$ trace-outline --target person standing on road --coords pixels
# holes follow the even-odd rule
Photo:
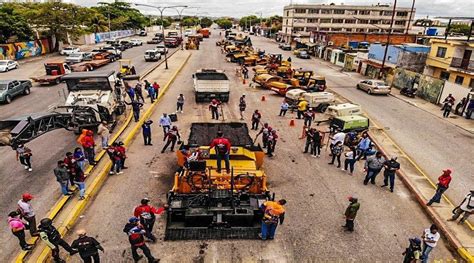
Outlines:
[[[271,201],[267,201],[262,204],[260,208],[264,214],[262,220],[261,228],[261,232],[259,235],[260,239],[265,240],[270,239],[268,240],[273,240],[275,235],[278,224],[282,225],[284,221],[285,212],[284,205],[287,203],[285,199],[282,199],[277,202]]]
[[[151,84],[148,86],[146,86],[146,89],[148,93],[148,97],[150,98],[150,102],[153,103],[154,103],[155,99],[155,90],[151,85]]]
[[[389,185],[389,181],[390,183],[390,191],[393,192],[394,190],[395,175],[396,173],[400,168],[400,163],[397,162],[397,157],[392,157],[392,158],[384,163],[384,168],[385,166],[384,173],[384,184],[380,187],[385,187]]]
[[[143,104],[145,101],[143,96],[142,85],[139,81],[135,86],[134,90],[135,92],[137,102],[138,101],[142,100],[141,101]]]
[[[469,194],[467,194],[461,203],[453,210],[453,214],[452,218],[448,219],[448,221],[456,221],[464,212],[464,214],[460,221],[459,220],[459,224],[463,224],[469,217],[470,215],[474,213],[474,190],[471,190]]]
[[[298,103],[297,108],[297,119],[301,119],[304,114],[304,112],[307,110],[308,102],[304,99],[302,97]]]
[[[93,136],[94,135],[92,131],[91,130],[87,130],[84,137],[82,138],[81,143],[85,153],[85,155],[89,163],[89,165],[95,165],[95,142]]]
[[[247,103],[246,105],[245,94],[241,94],[243,95],[239,98],[239,108],[240,116],[240,120],[244,120],[244,114],[246,109]]]
[[[347,171],[349,167],[349,171],[350,175],[353,175],[355,163],[356,163],[356,155],[357,157],[356,149],[354,146],[350,146],[350,150],[349,151],[345,153],[344,170]]]
[[[314,129],[306,128],[305,131],[305,135],[306,139],[304,151],[303,153],[308,153],[309,149],[312,152],[313,139],[314,135]]]
[[[343,151],[343,146],[341,142],[339,141],[332,147],[331,151],[332,155],[331,163],[330,161],[328,164],[333,165],[335,160],[337,160],[338,163],[337,168],[341,168],[341,162],[340,158]]]
[[[147,233],[139,223],[139,219],[136,217],[131,217],[129,221],[125,226],[123,230],[128,236],[131,247],[132,252],[132,256],[135,262],[139,262],[139,260],[144,257],[138,254],[136,250],[141,249],[147,258],[149,263],[156,263],[160,261],[154,258],[150,251],[145,242],[144,235]]]
[[[460,102],[456,105],[455,109],[454,114],[462,116],[461,115],[463,114],[459,111],[466,105],[467,99],[467,97],[463,97],[465,98],[462,98]]]
[[[31,159],[32,153],[31,149],[30,149],[23,144],[19,144],[16,148],[15,150],[16,152],[16,156],[17,162],[19,159],[20,164],[24,165],[24,169],[29,171],[30,173],[32,170]]]
[[[120,158],[121,169],[127,169],[129,168],[125,166],[125,160],[127,159],[126,152],[126,148],[124,147],[124,143],[122,141],[118,141],[117,144],[117,146],[115,148],[118,153],[118,155]]]
[[[77,147],[76,147],[74,151],[74,152],[73,156],[80,168],[84,173],[85,171],[85,157],[84,153],[81,148]]]
[[[443,104],[443,108],[442,106],[441,111],[445,110],[445,106],[448,104],[451,104],[451,106],[454,105],[455,99],[452,95],[453,94],[448,94],[448,96],[444,99]]]
[[[262,116],[260,112],[257,110],[256,109],[252,115],[251,119],[252,127],[251,129],[254,130],[258,130],[259,124]]]
[[[152,86],[153,88],[155,92],[154,93],[154,97],[155,95],[154,99],[157,99],[159,94],[160,86],[156,81],[152,84]]]
[[[144,143],[144,145],[148,145],[152,146],[151,130],[151,126],[153,122],[152,120],[147,120],[142,124],[142,128]]]
[[[110,131],[107,125],[107,123],[106,121],[102,121],[101,124],[99,124],[97,131],[97,133],[101,139],[101,145],[103,149],[107,148],[108,146],[108,142],[110,134]]]
[[[410,238],[409,241],[410,242],[409,247],[401,254],[404,255],[403,263],[416,263],[420,258],[421,260],[421,241],[419,238],[415,237],[416,238]]]
[[[283,101],[280,106],[280,111],[279,116],[285,116],[287,111],[288,111],[289,107],[289,105],[286,100],[283,100]]]
[[[243,76],[244,79],[248,79],[249,77],[248,73],[249,71],[247,67],[246,68],[245,64],[242,64],[242,68],[241,69]]]
[[[429,201],[426,205],[431,206],[433,202],[440,203],[441,198],[443,193],[449,188],[449,185],[452,179],[451,175],[452,171],[451,169],[446,169],[442,171],[444,172],[443,173],[438,179],[437,187],[436,191],[434,195]]]
[[[60,234],[57,230],[52,224],[52,220],[48,218],[43,218],[40,222],[39,228],[40,236],[41,240],[46,243],[46,244],[52,251],[52,255],[55,263],[59,263],[67,262],[60,258],[59,250],[59,246],[63,247],[71,255],[72,255],[78,252],[71,248],[67,242],[63,240]]]
[[[335,134],[331,137],[330,138],[331,140],[330,145],[330,149],[332,149],[334,145],[336,145],[338,142],[342,142],[340,143],[344,144],[346,135],[341,129],[337,129]]]
[[[111,168],[109,172],[110,175],[115,174],[122,174],[121,167],[122,167],[120,153],[116,150],[117,146],[117,143],[114,142],[112,145],[107,148],[107,153],[112,163],[112,164]]]
[[[54,173],[56,177],[57,182],[60,184],[62,193],[64,195],[71,195],[73,192],[69,189],[69,185],[70,177],[65,164],[63,160],[59,160],[61,161],[58,161],[57,166],[54,170]]]
[[[161,152],[163,154],[171,143],[171,152],[174,152],[174,148],[177,141],[180,140],[181,140],[180,134],[178,130],[177,126],[173,126],[171,130],[168,131],[163,140],[164,142],[166,139],[166,143],[163,148]]]
[[[303,113],[304,122],[304,126],[309,127],[311,127],[311,124],[315,117],[315,115],[312,109],[313,108],[310,108]]]
[[[72,153],[67,151],[66,156],[63,160],[65,165],[66,165],[67,171],[69,175],[70,181],[70,185],[74,185],[74,175],[76,163]]]
[[[444,103],[443,109],[444,108],[443,116],[444,118],[448,118],[453,106],[452,102],[451,102],[447,101],[449,102]]]
[[[346,207],[345,214],[346,222],[344,226],[341,227],[343,227],[348,231],[353,232],[354,230],[354,221],[358,212],[360,208],[360,203],[358,202],[358,198],[354,196],[352,196],[347,199],[351,202],[347,208]]]
[[[375,181],[376,177],[384,166],[386,159],[383,157],[381,152],[377,152],[375,155],[368,158],[365,163],[364,170],[366,171],[366,175],[364,181],[364,185],[367,185],[370,180],[371,184],[375,184]]]
[[[74,184],[77,185],[77,186],[79,190],[79,200],[84,200],[85,198],[85,179],[84,173],[80,168],[76,161],[73,159],[72,163],[72,167],[70,171],[71,177]]]
[[[422,235],[423,242],[422,259],[422,263],[427,263],[429,258],[429,255],[436,246],[438,241],[440,238],[440,234],[439,234],[437,226],[433,223],[429,229],[425,229],[423,234]]]
[[[217,134],[217,138],[213,139],[210,145],[210,149],[214,148],[216,156],[217,164],[217,173],[221,173],[222,160],[224,160],[225,164],[225,168],[228,175],[230,172],[230,162],[229,158],[231,148],[231,144],[229,139],[223,137],[223,132],[218,130]]]
[[[32,245],[28,244],[26,241],[25,234],[25,230],[27,226],[27,223],[23,222],[20,217],[21,216],[19,212],[17,211],[13,211],[8,214],[8,223],[13,235],[17,237],[19,241],[20,246],[22,250],[30,250],[32,249]]]
[[[39,235],[37,230],[35,213],[31,204],[30,203],[33,198],[33,196],[32,195],[28,193],[24,193],[21,199],[17,202],[18,208],[19,213],[20,213],[22,218],[24,219],[28,222],[28,226],[30,233],[31,236],[37,236]]]
[[[262,135],[262,147],[264,148],[268,147],[267,146],[268,137],[272,129],[269,125],[268,123],[264,123],[263,127],[261,128],[259,132],[256,136],[258,137],[261,133]]]
[[[312,157],[320,158],[321,148],[321,136],[320,132],[316,129],[315,128],[311,128],[313,131],[312,145],[311,149],[311,153]]]
[[[175,111],[182,113],[183,113],[183,108],[185,100],[185,98],[183,94],[179,94],[179,96],[177,98],[177,110]]]
[[[362,159],[366,159],[367,156],[367,152],[370,150],[372,142],[371,141],[366,131],[362,134],[362,138],[357,145],[357,161],[359,161],[362,157]]]
[[[100,258],[98,250],[104,252],[104,248],[100,244],[95,238],[87,236],[85,230],[81,229],[75,232],[78,236],[78,238],[72,242],[71,247],[72,248],[78,251],[79,254],[84,263],[91,263],[92,261],[95,263],[100,263]]]
[[[220,101],[214,98],[215,99],[212,99],[209,106],[209,110],[210,110],[212,115],[212,119],[218,120],[219,118],[219,116],[218,109],[221,103]]]
[[[140,111],[143,106],[143,103],[142,103],[137,100],[133,101],[131,103],[125,102],[127,105],[131,105],[132,107],[132,109],[135,123],[136,122],[138,122],[140,118]]]
[[[131,101],[134,101],[135,99],[135,92],[133,88],[127,83],[129,82],[124,82],[125,88],[128,95]]]
[[[134,209],[134,215],[135,217],[140,219],[140,223],[143,227],[146,233],[145,234],[146,237],[153,242],[156,242],[156,238],[152,233],[156,218],[155,214],[161,215],[165,211],[165,207],[156,208],[152,206],[149,205],[150,201],[148,198],[144,198],[141,200],[141,204]]]
[[[161,126],[163,130],[163,134],[165,138],[166,136],[166,135],[170,129],[171,128],[171,124],[172,122],[169,116],[165,113],[162,113],[164,114],[160,117],[159,122],[160,128]]]

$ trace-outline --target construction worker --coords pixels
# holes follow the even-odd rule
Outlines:
[[[28,225],[27,223],[22,221],[21,216],[21,214],[17,211],[13,211],[8,214],[8,223],[13,235],[17,237],[19,241],[20,247],[24,250],[31,250],[32,246],[26,242],[25,235],[25,229],[26,229]]]
[[[451,169],[445,169],[444,171],[443,169],[443,174],[439,177],[438,178],[437,188],[435,194],[429,201],[426,205],[431,206],[433,202],[440,203],[442,195],[449,187],[449,185],[452,179],[451,175],[452,171]]]
[[[85,229],[81,229],[75,232],[78,236],[78,238],[72,242],[71,248],[77,250],[80,256],[84,263],[92,263],[90,262],[98,263],[100,262],[99,249],[104,253],[104,248],[100,244],[95,238],[87,236]]]
[[[93,131],[89,130],[86,130],[85,135],[82,139],[81,142],[87,161],[88,159],[89,165],[95,165],[95,146],[94,135]]]
[[[177,98],[177,108],[176,112],[184,113],[183,112],[183,108],[185,100],[185,98],[183,94],[179,94],[179,96]]]
[[[277,139],[279,138],[275,130],[272,129],[269,134],[267,140],[267,155],[270,157],[274,157],[275,148],[276,148]]]
[[[127,157],[126,154],[126,147],[125,149],[124,144],[122,141],[118,141],[120,142],[117,142],[117,146],[115,148],[120,158],[121,169],[127,169],[129,168],[125,166],[125,161]]]
[[[31,159],[32,153],[31,149],[30,149],[23,144],[19,144],[16,148],[15,150],[16,152],[16,158],[20,163],[20,164],[24,165],[24,169],[29,171],[30,173],[32,170]]]
[[[69,189],[70,177],[65,164],[63,160],[61,160],[57,162],[57,166],[53,171],[56,178],[61,187],[61,190],[63,195],[72,195],[73,192]]]
[[[394,156],[389,160],[384,163],[384,168],[385,166],[384,173],[384,184],[380,187],[385,187],[389,185],[390,183],[390,191],[393,192],[394,190],[395,174],[400,168],[400,163],[397,162],[397,157]]]
[[[37,231],[36,220],[35,213],[31,204],[30,203],[33,198],[33,196],[29,193],[25,193],[21,196],[23,197],[18,201],[17,206],[18,204],[18,210],[21,215],[21,217],[27,221],[28,223],[30,234],[32,236],[37,236],[39,235]]]
[[[166,143],[163,148],[161,152],[162,153],[166,152],[165,151],[171,143],[171,152],[174,152],[174,148],[177,141],[180,140],[181,140],[180,134],[178,130],[177,126],[173,126],[171,130],[168,131],[163,140],[164,142],[166,139]]]
[[[52,220],[48,218],[45,218],[40,221],[39,230],[40,237],[52,251],[52,255],[55,262],[60,263],[67,262],[60,258],[59,251],[59,246],[63,247],[64,249],[72,255],[77,252],[69,246],[67,242],[62,239],[61,234],[57,230],[52,224]]]
[[[217,138],[213,139],[210,145],[210,149],[214,148],[215,150],[216,157],[217,161],[217,172],[221,174],[221,163],[223,159],[225,163],[226,172],[229,174],[230,172],[230,162],[229,157],[230,159],[229,153],[230,155],[231,144],[229,140],[229,139],[223,137],[223,132],[218,130],[217,134]]]
[[[421,241],[419,238],[415,237],[416,238],[410,238],[409,241],[409,247],[401,254],[404,255],[403,263],[416,263],[421,257]]]
[[[98,134],[101,139],[101,144],[102,148],[106,148],[108,146],[108,142],[110,134],[110,131],[107,125],[107,123],[106,121],[102,121],[101,124],[99,124],[97,131],[97,136]]]
[[[346,223],[343,227],[347,229],[346,230],[351,232],[354,231],[354,221],[358,211],[360,207],[360,203],[358,203],[358,201],[357,197],[353,196],[352,196],[347,199],[351,202],[350,203],[349,205],[346,209],[345,213]]]
[[[209,106],[209,110],[210,110],[212,115],[212,119],[218,120],[219,119],[219,115],[218,110],[220,103],[221,105],[220,101],[214,98],[215,99],[212,99]]]
[[[308,103],[304,98],[300,98],[300,99],[297,106],[297,119],[301,119],[304,113],[307,109]]]
[[[138,262],[144,256],[138,255],[137,250],[141,249],[147,258],[149,263],[159,262],[159,260],[154,258],[150,251],[145,242],[144,236],[146,232],[143,227],[139,223],[140,220],[136,217],[131,217],[129,221],[125,226],[123,230],[128,236],[129,241],[131,245],[132,255],[134,262]]]
[[[247,104],[246,106],[245,94],[244,94],[240,97],[239,102],[239,108],[240,116],[240,120],[244,120],[244,114]]]
[[[268,123],[264,123],[263,127],[261,129],[257,135],[257,138],[261,133],[262,135],[262,140],[263,148],[266,148],[267,144],[267,142],[268,136],[272,129],[269,125]]]
[[[311,128],[313,131],[312,145],[311,149],[311,153],[312,157],[320,158],[321,148],[321,136],[320,132],[316,129],[315,128]]]
[[[306,139],[304,151],[303,153],[308,153],[308,149],[309,151],[313,143],[314,131],[314,129],[305,128],[305,135]],[[311,150],[312,152],[312,149]]]
[[[261,232],[258,236],[263,240],[273,240],[274,238],[277,226],[283,224],[285,214],[285,210],[283,206],[287,203],[285,199],[282,199],[277,202],[271,201],[267,201],[263,203],[260,207],[264,214],[262,219]]]
[[[258,130],[258,128],[261,118],[262,117],[260,112],[257,110],[256,109],[252,115],[251,121],[252,123],[252,128],[250,129],[254,130]]]
[[[311,126],[312,121],[315,119],[315,114],[312,109],[313,108],[308,108],[303,114],[304,122],[304,126],[308,127],[312,127]]]
[[[109,172],[110,175],[117,174],[122,174],[123,172],[121,170],[122,167],[121,162],[122,159],[120,155],[120,151],[119,153],[116,149],[117,145],[118,146],[116,142],[115,141],[112,145],[107,148],[107,153],[112,163],[112,166]]]
[[[132,107],[132,109],[135,123],[136,122],[138,122],[140,118],[140,111],[143,106],[143,103],[139,102],[138,98],[137,100],[135,100],[130,103],[129,103],[125,101],[125,104],[133,106]]]
[[[156,219],[155,213],[156,214],[161,214],[165,211],[165,207],[156,208],[152,206],[149,205],[150,201],[148,198],[143,198],[140,205],[136,207],[134,211],[134,215],[135,217],[140,219],[140,222],[146,232],[145,235],[147,238],[154,242],[156,242],[156,237],[152,234],[154,224]]]
[[[153,122],[152,120],[147,120],[142,124],[142,128],[144,143],[144,145],[148,145],[152,146],[151,130],[151,126]]]
[[[172,122],[170,117],[165,113],[162,113],[164,114],[160,117],[159,122],[160,127],[164,128],[163,129],[163,133],[165,137],[167,133],[171,127]]]
[[[453,210],[453,214],[452,218],[448,219],[448,221],[453,221],[457,220],[464,212],[463,216],[459,222],[459,224],[463,224],[469,217],[470,215],[474,213],[474,190],[471,190],[469,194],[467,194],[461,203]]]

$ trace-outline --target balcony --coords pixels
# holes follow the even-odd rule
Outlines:
[[[465,59],[461,58],[452,58],[452,60],[449,66],[458,70],[471,72],[474,73],[474,60]]]

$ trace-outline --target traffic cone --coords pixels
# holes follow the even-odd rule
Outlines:
[[[296,120],[292,119],[291,118],[289,126],[295,126],[295,121]]]
[[[243,83],[245,86],[246,82],[245,78],[243,78],[243,79]]]
[[[303,126],[302,134],[300,138],[298,139],[302,139],[306,138],[306,131],[307,127],[305,126]]]
[[[264,95],[261,97],[261,101],[265,101],[266,99]]]

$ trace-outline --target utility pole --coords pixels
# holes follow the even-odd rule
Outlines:
[[[381,70],[379,76],[380,79],[382,77],[385,65],[387,54],[390,42],[390,39],[392,32],[394,21],[395,13],[397,2],[397,0],[394,0],[394,3],[393,8],[391,21],[388,34],[387,36],[387,40],[385,48],[384,53]]]
[[[412,18],[413,12],[414,12],[415,0],[412,0],[411,12],[410,10],[410,12],[408,21],[405,34],[405,41],[407,41],[408,33],[409,35],[409,30]]]
[[[183,35],[183,30],[182,32],[183,25],[182,14],[184,10],[185,9],[189,7],[187,6],[183,6],[181,10],[181,12],[178,8],[174,8],[177,10],[179,16],[180,24],[180,32],[181,38],[183,41],[181,41],[181,50],[185,49],[183,47],[183,45],[184,40]],[[192,7],[190,8],[194,8],[196,7]]]

